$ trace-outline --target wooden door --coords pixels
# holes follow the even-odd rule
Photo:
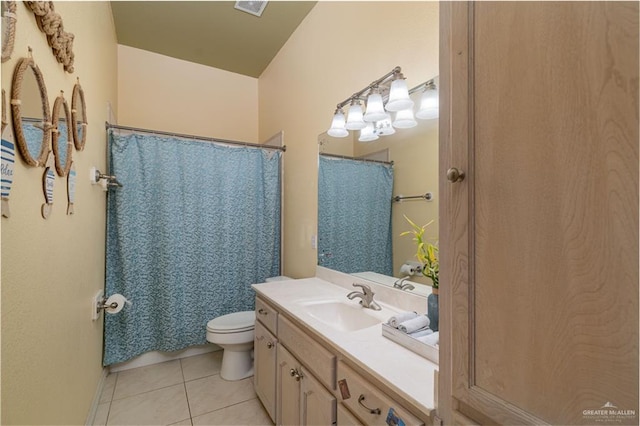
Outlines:
[[[301,390],[301,425],[336,425],[336,398],[328,391],[321,384],[310,372],[303,367],[302,369]]]
[[[448,424],[463,417],[480,423],[519,424],[590,424],[612,422],[638,425],[638,65],[638,2],[453,2],[441,4],[440,138],[441,202],[440,206],[441,310],[440,394],[438,412]],[[443,176],[453,166],[465,172],[464,179],[453,184]]]
[[[301,367],[293,355],[285,349],[282,345],[277,345],[277,396],[276,401],[277,425],[300,425],[300,377],[295,375],[300,373]]]
[[[267,411],[272,420],[276,420],[276,409],[275,404],[276,398],[276,374],[277,370],[276,355],[276,351],[277,339],[258,321],[256,321],[255,328],[254,355],[254,385],[256,393]]]

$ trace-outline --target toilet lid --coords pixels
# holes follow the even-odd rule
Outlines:
[[[239,331],[243,331],[254,328],[255,322],[255,311],[243,311],[225,315],[212,319],[207,324],[207,330],[228,331],[234,330]]]

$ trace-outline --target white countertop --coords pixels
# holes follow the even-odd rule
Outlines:
[[[406,309],[391,306],[378,301],[382,307],[381,311],[370,311],[366,313],[380,318],[380,324],[354,331],[339,331],[307,313],[305,306],[301,303],[317,300],[332,300],[347,301],[358,307],[358,299],[350,301],[345,297],[350,290],[319,278],[313,278],[257,284],[252,285],[258,294],[273,304],[281,311],[296,319],[313,330],[333,346],[346,358],[381,381],[426,414],[434,409],[434,372],[439,369],[436,364],[420,356],[381,335],[381,324],[391,316]]]

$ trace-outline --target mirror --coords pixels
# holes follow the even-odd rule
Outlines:
[[[353,131],[345,138],[335,138],[324,133],[318,136],[319,147],[318,208],[318,265],[391,286],[401,278],[408,276],[405,272],[419,265],[416,256],[417,246],[410,235],[400,236],[404,232],[412,229],[405,216],[419,226],[432,222],[425,230],[425,240],[433,244],[438,241],[438,119],[417,119],[416,127],[395,129],[395,134],[380,137],[375,141],[359,142],[359,131]],[[401,283],[415,287],[404,289],[423,295],[431,293],[431,280],[418,272]],[[391,169],[391,182],[387,181],[381,172],[375,173],[370,169],[386,169]],[[345,212],[357,211],[355,222],[346,223]],[[344,162],[349,172],[335,171],[335,163]],[[361,252],[365,261],[343,261],[354,258],[353,252]],[[422,91],[411,94],[414,101],[419,106]],[[379,249],[389,246],[388,253]],[[344,244],[345,239],[356,244]],[[386,192],[380,189],[391,186]]]
[[[45,83],[41,72],[31,57],[20,59],[16,67],[13,77],[11,101],[13,129],[18,149],[24,161],[31,166],[43,166],[47,159],[51,131],[51,117]]]
[[[16,1],[10,0],[10,1],[1,1],[2,23],[2,45],[1,62],[3,63],[10,59],[13,51],[15,38],[17,16],[16,13]]]
[[[63,96],[62,90],[61,94],[56,98],[53,109],[52,117],[54,128],[52,132],[52,145],[55,158],[55,168],[58,175],[64,177],[69,171],[71,166],[72,158],[73,136],[70,124],[72,119],[69,108],[67,103]]]
[[[71,121],[72,125],[73,142],[77,150],[83,150],[86,142],[86,128],[87,124],[86,107],[83,89],[81,87],[78,78],[78,81],[74,87],[72,97]]]

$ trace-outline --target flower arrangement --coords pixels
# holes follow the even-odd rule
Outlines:
[[[402,236],[413,234],[413,240],[417,245],[416,257],[423,266],[422,269],[422,274],[432,280],[432,287],[437,290],[439,286],[439,262],[437,257],[438,247],[430,243],[424,242],[424,233],[427,227],[433,223],[433,219],[423,226],[418,226],[408,218],[404,216],[413,229],[402,233],[399,235]]]

